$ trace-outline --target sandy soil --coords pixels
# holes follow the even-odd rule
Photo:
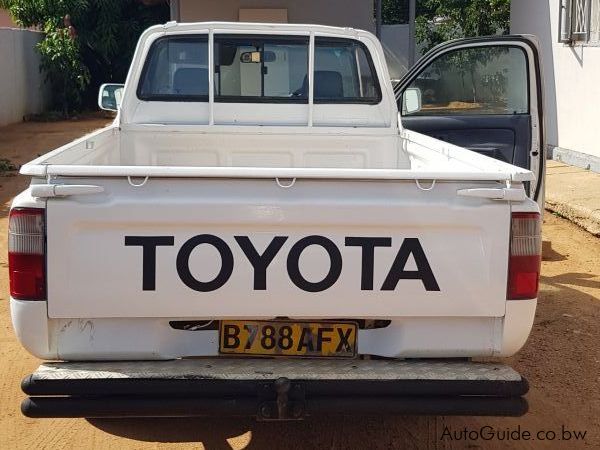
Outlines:
[[[531,390],[528,396],[530,412],[521,418],[386,417],[378,418],[326,418],[295,423],[258,423],[253,420],[175,420],[167,419],[145,420],[33,420],[22,417],[18,407],[23,396],[19,386],[21,378],[36,368],[39,362],[20,347],[12,332],[8,307],[8,289],[6,267],[6,218],[11,198],[27,186],[28,181],[24,176],[0,177],[0,305],[0,449],[38,448],[164,448],[171,447],[216,449],[267,448],[389,449],[396,448],[566,448],[600,448],[600,241],[568,222],[547,213],[544,226],[544,256],[541,294],[534,330],[524,349],[508,361],[530,381]],[[41,124],[29,123],[0,128],[0,157],[6,157],[19,164],[106,123],[105,119],[88,119],[79,121]],[[550,438],[556,432],[555,440],[506,441],[494,440],[450,440],[443,431],[459,432],[465,427],[470,431],[488,425],[497,430],[522,430]],[[587,433],[584,441],[561,441],[563,428]]]

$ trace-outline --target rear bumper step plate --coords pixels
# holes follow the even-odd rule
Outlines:
[[[254,416],[264,420],[296,419],[321,413],[360,414],[484,415],[519,416],[527,412],[527,401],[522,397],[528,390],[527,381],[511,368],[503,364],[440,360],[342,360],[235,358],[219,357],[193,360],[117,362],[79,362],[47,363],[23,380],[22,389],[30,397],[23,401],[22,411],[28,417],[135,417]]]

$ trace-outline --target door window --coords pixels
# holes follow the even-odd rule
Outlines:
[[[527,57],[520,47],[481,46],[454,50],[440,56],[428,65],[408,87],[403,95],[402,112],[403,116],[414,115],[462,115],[475,114],[502,115],[525,114],[529,113]],[[420,98],[420,105],[415,108],[415,98]]]

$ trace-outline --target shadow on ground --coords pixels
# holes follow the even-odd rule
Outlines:
[[[153,419],[89,419],[90,424],[110,434],[141,441],[167,443],[201,442],[206,450],[239,448],[252,449],[281,448],[289,449],[312,448],[341,448],[345,449],[386,448],[393,448],[398,439],[414,448],[426,448],[436,437],[436,424],[438,420],[434,417],[363,417],[359,416],[345,417],[324,417],[311,418],[296,422],[261,422],[248,418],[204,419],[191,418],[169,419],[165,418]]]
[[[550,241],[542,241],[542,261],[563,261],[567,259],[565,256],[554,250]]]

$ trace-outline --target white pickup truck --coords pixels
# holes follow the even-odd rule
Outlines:
[[[125,86],[106,85],[100,90],[100,106],[119,111],[114,123],[25,164],[20,173],[33,177],[29,188],[15,198],[10,212],[9,259],[12,321],[19,340],[31,354],[48,361],[23,381],[23,413],[32,417],[81,417],[255,415],[262,419],[296,419],[321,412],[364,413],[518,415],[526,412],[527,381],[507,365],[478,358],[511,356],[525,343],[534,321],[541,258],[540,215],[544,167],[541,84],[536,43],[530,36],[509,36],[453,41],[430,51],[396,86],[392,86],[380,42],[369,32],[324,26],[227,23],[166,24],[148,29],[139,40]]]

